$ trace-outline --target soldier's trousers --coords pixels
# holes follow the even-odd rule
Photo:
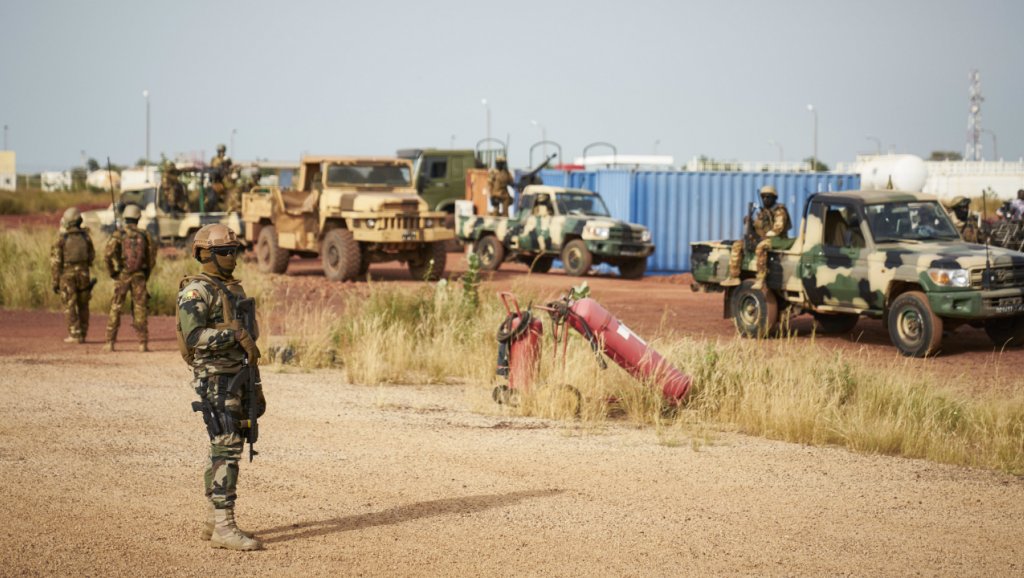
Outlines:
[[[240,396],[225,391],[233,375],[218,375],[209,377],[201,382],[206,398],[210,400],[221,425],[221,434],[211,437],[210,453],[204,474],[205,497],[218,509],[234,508],[236,497],[239,466],[245,440],[238,431],[237,424],[242,416],[242,401]]]
[[[89,323],[89,303],[91,299],[91,291],[88,287],[90,282],[88,268],[81,271],[70,271],[61,276],[59,286],[61,299],[65,313],[69,336],[84,339],[88,333]]]
[[[120,323],[121,310],[130,292],[132,302],[133,327],[140,342],[148,342],[148,329],[147,308],[149,295],[147,288],[147,281],[144,274],[140,272],[122,276],[115,280],[114,291],[111,302],[108,323],[106,331],[106,342],[112,342],[116,341]]]
[[[777,237],[767,237],[761,239],[755,247],[755,270],[757,279],[765,279],[767,273],[768,251],[771,249],[780,249],[785,250],[790,248],[793,243],[792,239]],[[742,261],[744,252],[744,243],[742,239],[734,242],[730,253],[729,270],[730,277],[736,278],[740,277]]]

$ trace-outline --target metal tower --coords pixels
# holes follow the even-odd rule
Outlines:
[[[969,110],[967,135],[964,160],[969,161],[982,161],[981,124],[981,104],[984,100],[981,91],[979,70],[974,69],[969,74],[970,85],[969,92]]]

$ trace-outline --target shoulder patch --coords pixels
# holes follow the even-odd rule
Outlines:
[[[202,299],[201,295],[199,291],[195,289],[190,289],[185,291],[184,291],[181,297],[182,300],[193,300]]]

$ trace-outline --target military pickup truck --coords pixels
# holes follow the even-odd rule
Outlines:
[[[241,221],[237,213],[218,211],[207,211],[203,202],[209,188],[208,170],[194,168],[181,168],[181,183],[189,198],[180,206],[175,206],[168,191],[162,184],[161,174],[154,170],[152,181],[124,179],[118,201],[105,209],[83,212],[83,226],[108,236],[113,232],[120,221],[120,215],[127,204],[137,204],[143,213],[138,226],[147,230],[161,245],[188,248],[194,235],[202,227],[209,224],[223,223],[238,234],[242,234]]]
[[[262,271],[280,274],[286,272],[290,256],[320,257],[325,275],[331,280],[351,280],[366,274],[371,264],[398,260],[406,263],[413,278],[437,280],[443,274],[446,264],[445,242],[453,238],[453,231],[444,227],[444,212],[429,212],[427,205],[417,194],[412,182],[412,161],[387,157],[355,157],[307,156],[302,159],[298,176],[299,190],[283,190],[278,187],[257,187],[242,196],[242,214],[246,239],[254,244],[259,267]]]
[[[964,242],[936,198],[922,193],[887,191],[847,191],[816,194],[807,201],[801,232],[789,249],[769,251],[767,278],[763,290],[753,290],[754,265],[752,255],[746,253],[740,286],[724,288],[720,283],[727,278],[731,241],[692,242],[691,261],[695,289],[725,291],[723,317],[732,318],[743,336],[765,336],[775,331],[788,317],[805,312],[813,314],[819,332],[830,333],[851,332],[861,316],[884,320],[893,343],[903,355],[919,357],[938,353],[944,333],[964,324],[983,327],[996,347],[1024,345],[1024,253]]]
[[[521,196],[515,217],[462,215],[456,218],[456,234],[458,238],[472,245],[472,250],[479,256],[482,270],[497,270],[505,260],[514,260],[530,265],[533,271],[544,273],[549,270],[556,258],[561,258],[566,274],[573,276],[585,275],[594,264],[607,263],[618,267],[622,278],[639,279],[646,273],[647,259],[655,251],[649,229],[612,218],[599,194],[588,190],[539,185],[525,186]]]

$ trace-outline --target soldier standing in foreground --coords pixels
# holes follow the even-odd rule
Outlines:
[[[777,193],[774,186],[766,185],[759,190],[763,206],[753,219],[753,223],[747,223],[749,216],[745,218],[745,228],[753,227],[753,234],[756,240],[755,257],[756,278],[752,289],[761,290],[767,274],[767,251],[775,245],[784,246],[788,240],[788,232],[791,227],[791,221],[788,211],[783,204],[777,202]],[[729,266],[729,278],[721,283],[722,287],[736,286],[740,284],[740,276],[745,240],[736,240],[732,247]]]
[[[51,250],[51,268],[52,288],[55,294],[59,294],[64,307],[68,329],[68,336],[63,340],[68,343],[84,343],[88,331],[89,321],[89,303],[94,282],[90,281],[90,269],[95,257],[95,250],[87,229],[81,228],[82,218],[77,208],[72,207],[66,210],[61,220],[61,231]]]
[[[976,221],[970,213],[970,199],[962,196],[958,196],[953,199],[948,207],[948,212],[955,227],[960,234],[963,240],[970,243],[977,243],[979,235]]]
[[[255,342],[258,336],[251,299],[247,299],[239,281],[232,276],[242,247],[233,231],[221,224],[211,224],[198,231],[192,248],[193,256],[201,265],[201,274],[183,278],[177,300],[177,333],[182,356],[193,371],[195,388],[202,401],[193,403],[193,411],[202,411],[211,445],[209,459],[204,477],[206,498],[209,502],[208,518],[201,535],[214,547],[248,551],[261,549],[261,542],[237,528],[234,517],[239,463],[245,441],[255,442],[256,420],[265,410],[266,404],[256,370],[260,354]]]
[[[490,191],[492,206],[497,206],[497,214],[501,216],[508,216],[508,208],[511,203],[511,197],[508,192],[508,187],[512,182],[512,177],[507,168],[507,162],[505,156],[500,155],[496,157],[495,167],[488,172],[488,179],[487,184]]]
[[[147,288],[147,283],[155,265],[156,257],[156,247],[147,231],[138,228],[137,224],[141,216],[141,211],[137,205],[127,205],[123,213],[125,224],[123,228],[114,232],[106,245],[104,259],[108,272],[115,281],[103,351],[113,351],[120,324],[120,314],[127,295],[130,291],[132,300],[133,327],[139,340],[139,352],[148,352],[148,329],[147,308],[149,296]]]

